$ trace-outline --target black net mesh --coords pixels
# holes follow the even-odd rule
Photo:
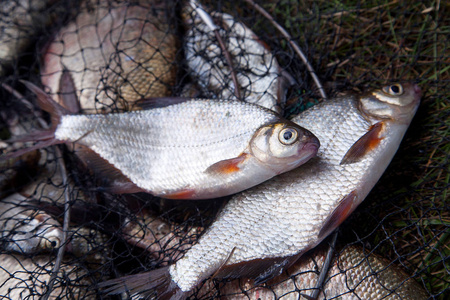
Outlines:
[[[349,90],[359,91],[397,81],[416,81],[424,92],[421,105],[395,157],[381,179],[364,202],[339,229],[330,269],[318,299],[448,299],[450,294],[449,237],[449,133],[450,56],[448,38],[450,34],[450,4],[446,1],[298,1],[282,0],[261,4],[301,47],[330,97]],[[176,96],[235,97],[233,79],[215,36],[209,33],[206,40],[197,40],[194,46],[215,48],[219,59],[200,51],[188,53],[183,46],[206,29],[203,23],[185,21],[193,15],[183,1],[111,1],[5,0],[0,3],[0,79],[4,86],[0,91],[0,139],[5,140],[44,126],[46,116],[34,104],[34,97],[18,81],[24,79],[42,86],[60,103],[68,103],[74,92],[66,88],[67,70],[71,75],[81,107],[68,108],[86,113],[136,110],[134,102],[142,98]],[[57,146],[35,151],[19,158],[1,162],[0,183],[0,299],[40,299],[45,295],[53,299],[119,299],[119,296],[104,296],[97,288],[98,283],[115,277],[156,269],[174,262],[184,254],[208,226],[227,199],[208,201],[175,201],[159,199],[146,194],[114,195],[96,188],[102,178],[86,169],[68,146]],[[231,45],[230,57],[237,73],[247,74],[239,79],[243,98],[250,94],[271,96],[279,78],[270,72],[272,66],[291,76],[285,103],[278,103],[271,108],[282,110],[285,116],[292,116],[321,101],[320,93],[302,61],[288,42],[271,23],[250,5],[251,1],[209,2],[202,3],[207,11],[230,15],[229,23],[221,24],[220,32],[226,44]],[[206,281],[191,295],[190,299],[230,298],[235,299],[301,299],[315,290],[330,238],[317,249],[313,249],[284,274],[256,287],[250,279],[227,281],[216,278]],[[234,29],[244,24],[271,49],[269,54],[248,53]],[[266,69],[250,71],[252,54],[265,61]],[[201,58],[206,67],[189,68],[192,57]],[[260,80],[267,89],[251,86]],[[8,85],[24,95],[13,94]],[[23,143],[16,142],[14,148],[24,147]],[[3,149],[11,146],[1,141]]]

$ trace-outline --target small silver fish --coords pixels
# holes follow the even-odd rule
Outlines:
[[[230,54],[237,78],[242,99],[250,103],[254,103],[275,111],[280,112],[284,101],[285,93],[285,80],[281,74],[281,69],[276,59],[265,44],[257,37],[255,33],[242,23],[237,21],[230,15],[225,13],[213,12],[212,16],[220,29],[219,33],[223,38],[227,49]],[[188,3],[184,8],[182,16],[187,29],[184,45],[187,63],[196,80],[194,81],[202,88],[202,92],[208,97],[216,97],[220,99],[236,99],[235,92],[235,87],[231,79],[231,70],[227,63],[222,50],[217,41],[214,33],[198,14]]]
[[[109,191],[120,193],[144,191],[163,198],[184,199],[202,199],[220,197],[241,191],[303,164],[317,153],[319,142],[310,132],[283,118],[274,112],[259,106],[239,101],[215,101],[203,99],[181,100],[177,98],[159,99],[164,106],[172,100],[176,103],[168,106],[133,112],[116,114],[84,115],[71,115],[41,90],[30,83],[25,84],[37,94],[42,108],[52,114],[52,129],[32,134],[24,139],[40,141],[34,148],[44,147],[55,144],[67,142],[74,142],[85,150],[76,154],[89,156],[84,161],[89,161],[98,169],[103,170],[109,167],[109,172],[102,172],[109,177],[126,176]],[[32,147],[14,153],[18,155],[32,149]]]
[[[42,250],[52,250],[59,247],[62,242],[63,232],[60,223],[52,217],[44,212],[28,207],[27,206],[28,198],[16,193],[5,198],[0,201],[0,240],[3,248],[8,251],[26,254],[33,254]]]
[[[149,272],[115,279],[101,285],[111,294],[128,290],[133,294],[141,292],[157,292],[159,298],[183,299],[201,282],[211,276],[218,278],[229,277],[246,277],[255,278],[257,284],[279,274],[308,250],[314,247],[346,219],[351,212],[362,202],[382,174],[394,155],[408,126],[414,115],[420,101],[421,92],[418,86],[411,84],[395,84],[361,95],[351,95],[316,105],[293,119],[294,122],[315,132],[322,144],[317,156],[302,167],[276,177],[270,181],[234,196],[221,211],[214,222],[200,239],[184,256],[173,265]]]
[[[423,288],[402,270],[382,257],[356,246],[350,246],[339,251],[333,259],[322,289],[317,299],[335,299],[348,300],[369,299],[373,300],[382,299],[401,300],[399,299],[423,300],[428,298]],[[303,257],[281,275],[267,282],[266,286],[255,286],[253,280],[236,280],[226,283],[220,290],[221,299],[236,300],[246,300],[250,299],[271,300],[279,299],[288,300],[306,299],[300,295],[309,295],[315,289],[326,255],[326,251],[318,249],[313,253]],[[214,289],[213,281],[208,281],[197,294],[203,299],[212,298]]]
[[[176,65],[177,41],[169,22],[169,11],[162,1],[135,1],[131,4],[121,1],[99,0],[101,1],[83,1],[77,18],[61,29],[45,50],[41,75],[42,83],[49,88],[53,99],[62,105],[66,97],[75,92],[83,110],[93,110],[98,112],[125,111],[137,108],[133,104],[141,98],[171,96],[171,89],[175,83],[176,75]],[[62,78],[65,71],[69,72],[73,80],[74,89],[67,89]]]

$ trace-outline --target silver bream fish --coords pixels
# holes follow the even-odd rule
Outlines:
[[[104,176],[109,176],[115,184],[109,188],[111,192],[124,193],[143,191],[165,198],[184,199],[201,199],[219,197],[239,192],[296,167],[304,163],[317,153],[319,142],[313,134],[288,120],[284,119],[274,112],[259,106],[239,101],[214,101],[202,99],[187,100],[175,98],[158,100],[165,106],[172,101],[172,105],[139,111],[115,114],[83,115],[72,115],[56,103],[44,92],[30,83],[25,84],[38,95],[41,107],[52,114],[53,129],[34,133],[24,139],[39,141],[34,147],[14,152],[18,155],[31,149],[67,142],[73,142],[83,148],[76,154],[87,157],[84,161],[90,162],[94,169],[103,171]],[[119,175],[126,178],[116,179]]]
[[[333,258],[331,266],[324,282],[322,290],[317,299],[332,299],[349,300],[368,299],[372,300],[383,299],[398,300],[402,299],[415,300],[423,300],[428,298],[424,289],[412,278],[401,269],[384,258],[355,246],[349,246],[342,250]],[[320,274],[317,270],[321,270],[327,253],[321,249],[317,249],[314,253],[302,256],[297,262],[281,275],[267,282],[266,286],[255,286],[253,280],[234,280],[225,284],[220,290],[221,299],[236,300],[246,300],[250,299],[269,300],[281,299],[290,300],[307,299],[300,296],[310,294],[316,287]],[[209,299],[214,297],[214,283],[208,280],[198,293],[200,299]]]
[[[257,284],[279,274],[294,262],[306,251],[314,247],[346,219],[351,212],[360,204],[378,180],[393,157],[420,101],[421,92],[418,86],[411,84],[395,84],[359,96],[351,95],[319,104],[293,119],[294,122],[315,132],[322,144],[317,157],[291,172],[278,176],[264,184],[234,196],[218,215],[216,220],[200,239],[184,256],[173,265],[146,273],[133,275],[112,280],[101,285],[111,294],[129,290],[132,294],[156,290],[159,299],[183,299],[201,282],[211,276],[216,278],[231,277],[254,277]]]
[[[238,83],[242,98],[247,102],[254,103],[279,112],[284,101],[286,80],[281,74],[281,67],[266,45],[260,40],[252,30],[226,13],[213,12],[212,16],[220,29],[219,33],[223,38],[235,69]],[[195,82],[202,88],[202,92],[209,97],[216,97],[220,99],[236,99],[235,92],[235,87],[231,78],[231,70],[227,63],[223,51],[218,43],[214,33],[211,29],[200,17],[198,13],[188,4],[184,7],[182,16],[187,30],[184,46],[187,63],[195,78]],[[195,6],[200,5],[193,0]]]

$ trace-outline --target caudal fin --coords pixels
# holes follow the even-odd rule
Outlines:
[[[4,160],[16,157],[35,150],[57,144],[63,143],[64,141],[57,140],[54,135],[56,128],[60,122],[62,116],[70,113],[69,111],[58,104],[46,93],[38,87],[30,82],[21,80],[21,82],[29,88],[32,92],[36,94],[39,106],[44,110],[51,114],[52,124],[51,128],[49,129],[35,131],[25,135],[11,138],[5,142],[11,143],[18,142],[34,142],[36,143],[32,146],[20,149],[0,156],[0,160]]]
[[[98,285],[107,295],[119,294],[122,293],[127,292],[131,295],[139,294],[143,296],[148,297],[152,295],[156,295],[157,299],[166,300],[181,300],[187,298],[187,293],[181,291],[175,282],[173,282],[169,273],[169,267],[165,267],[148,272],[131,275],[118,278],[103,282]]]

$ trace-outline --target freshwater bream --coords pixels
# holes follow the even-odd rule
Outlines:
[[[234,196],[218,215],[216,220],[195,245],[187,251],[184,257],[169,267],[112,280],[103,284],[109,293],[118,293],[128,289],[132,294],[153,289],[157,290],[158,298],[183,299],[201,282],[212,275],[216,278],[227,277],[255,277],[257,284],[279,274],[307,250],[315,246],[347,218],[366,196],[380,177],[395,153],[406,130],[419,104],[421,92],[418,86],[411,84],[395,84],[361,95],[350,95],[334,100],[322,102],[296,117],[292,121],[315,132],[321,143],[318,155],[303,166],[279,176],[263,184]]]
[[[274,112],[259,106],[239,101],[215,101],[204,99],[189,100],[177,98],[155,99],[162,107],[126,113],[87,115],[74,115],[69,113],[33,84],[25,82],[27,86],[37,94],[41,107],[52,114],[52,129],[30,135],[27,139],[41,141],[33,148],[68,142],[74,142],[84,148],[77,155],[87,157],[83,160],[90,162],[93,167],[117,182],[110,188],[111,192],[123,193],[143,191],[165,198],[184,199],[201,199],[219,197],[239,192],[296,167],[304,163],[317,153],[319,142],[313,134],[288,120],[284,119]],[[116,179],[120,175],[125,178]]]
[[[396,264],[368,250],[353,245],[342,249],[338,247],[336,255],[332,257],[331,264],[319,295],[316,299],[358,300],[362,299],[379,300],[399,300],[403,299],[414,300],[421,300],[428,299],[426,292],[415,280]],[[281,275],[268,281],[265,286],[254,286],[253,280],[248,280],[237,279],[220,286],[220,293],[221,299],[234,300],[246,300],[250,299],[269,300],[281,299],[290,300],[307,299],[299,295],[309,295],[316,287],[323,268],[327,253],[318,246],[313,252],[303,256],[293,265]],[[212,280],[208,280],[198,293],[198,299],[212,299],[217,291],[217,287]]]
[[[263,106],[275,111],[280,112],[283,105],[287,80],[281,74],[281,69],[276,58],[272,55],[268,46],[261,41],[251,29],[228,14],[213,11],[212,15],[219,29],[219,34],[223,37],[225,45],[230,54],[237,78],[238,87],[245,101]],[[220,99],[236,99],[235,90],[230,67],[213,31],[204,21],[194,9],[188,4],[183,9],[182,17],[187,30],[184,45],[187,63],[196,82],[202,89],[202,93],[209,97],[216,97]],[[191,1],[196,6],[200,6],[195,1]]]

